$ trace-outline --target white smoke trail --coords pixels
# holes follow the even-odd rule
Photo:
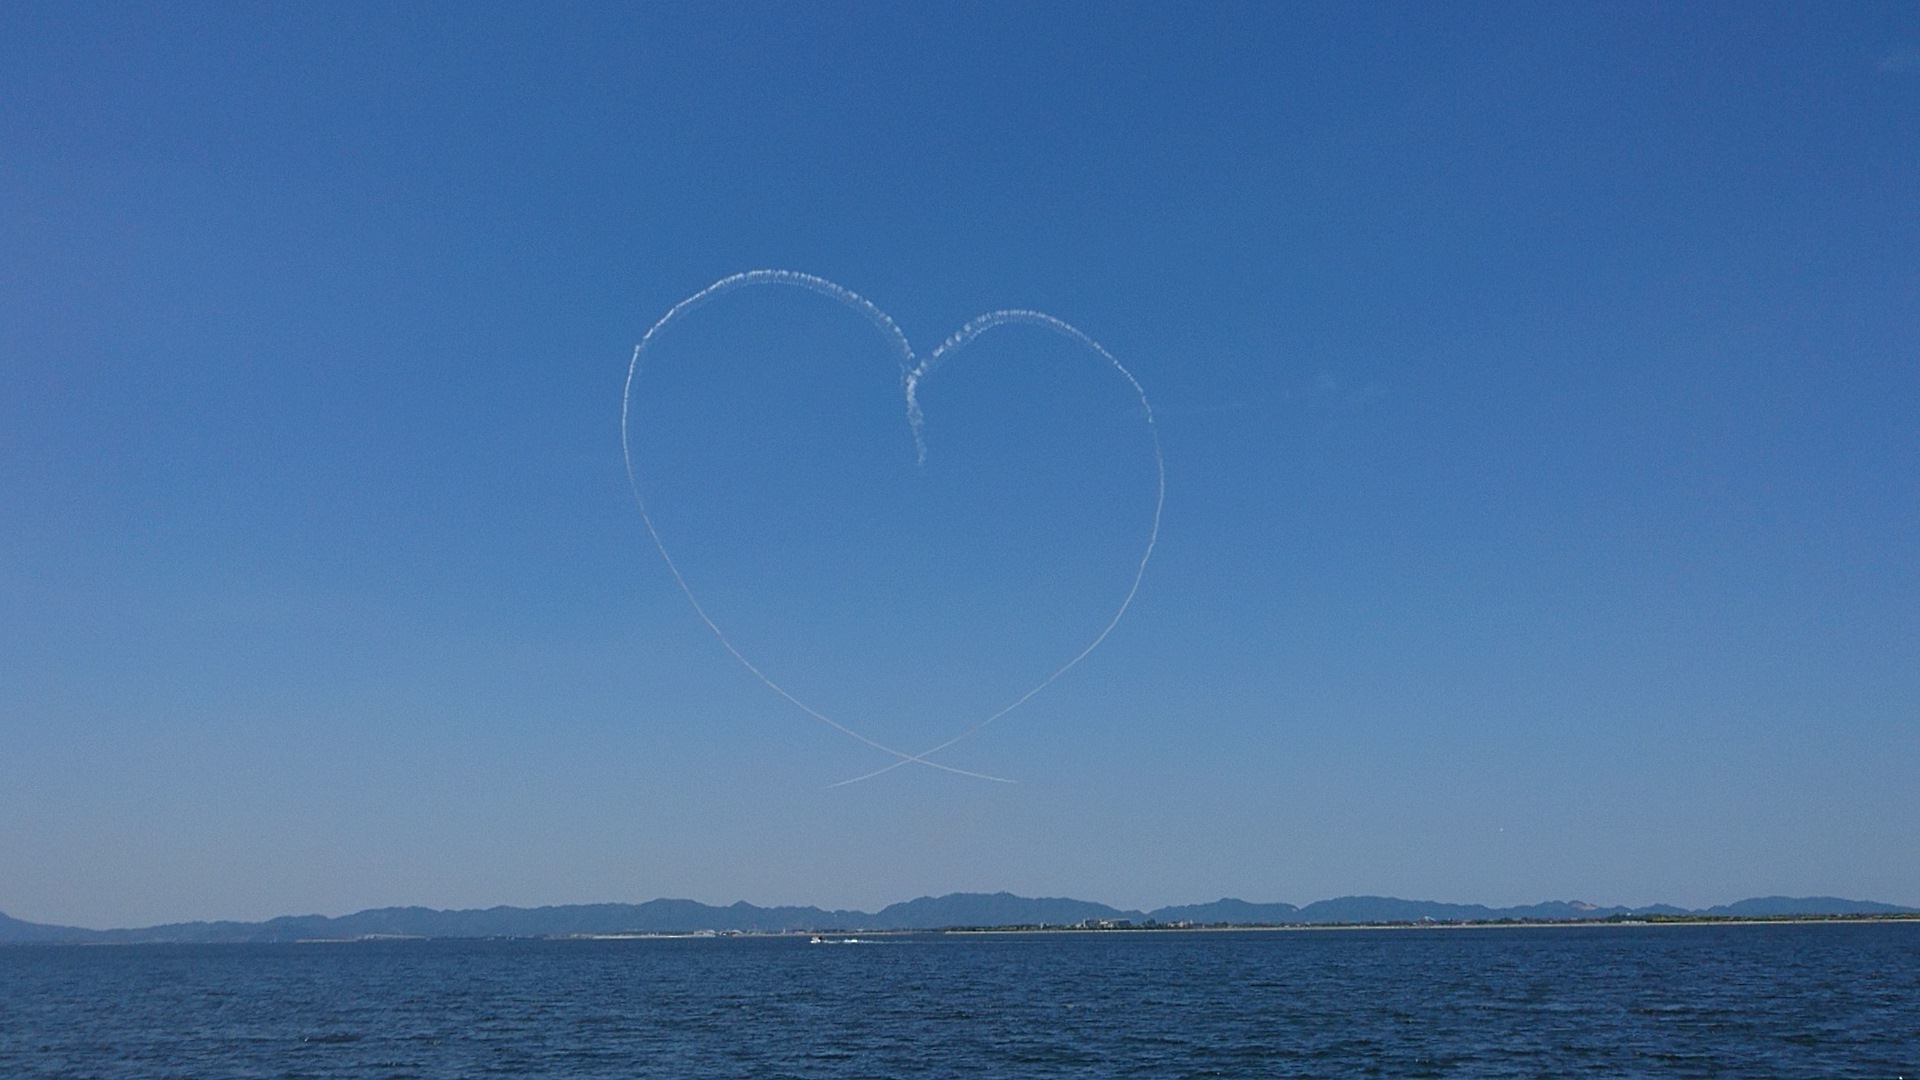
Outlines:
[[[678,303],[646,331],[632,353],[624,391],[621,418],[623,455],[632,494],[646,529],[675,582],[695,612],[733,658],[763,684],[803,712],[854,739],[897,759],[879,769],[829,786],[838,787],[876,777],[907,764],[919,764],[956,774],[1008,784],[1012,780],[962,769],[931,760],[931,756],[965,740],[1027,702],[1083,660],[1108,637],[1132,604],[1157,542],[1165,496],[1165,466],[1151,405],[1135,376],[1103,347],[1070,324],[1042,312],[1014,309],[993,312],[972,319],[921,361],[892,319],[862,296],[819,276],[784,270],[757,270],[729,275]],[[1007,705],[936,746],[915,754],[885,745],[832,718],[795,696],[746,658],[704,608],[672,558],[651,517],[640,489],[631,446],[631,409],[633,393],[647,347],[677,318],[719,294],[758,284],[780,284],[803,288],[825,295],[866,316],[882,332],[899,356],[906,409],[918,463],[925,462],[924,417],[918,399],[918,386],[948,356],[996,326],[1017,323],[1036,325],[1063,335],[1099,354],[1127,381],[1140,402],[1151,442],[1156,473],[1156,498],[1149,535],[1124,598],[1096,636],[1067,661]]]
[[[831,785],[837,787],[876,777],[911,762],[929,763],[927,758],[966,739],[1015,710],[1067,673],[1106,640],[1133,603],[1157,543],[1165,497],[1165,464],[1152,408],[1138,379],[1105,348],[1072,325],[1050,315],[1032,310],[1008,309],[985,314],[969,321],[910,371],[905,378],[905,394],[917,448],[924,462],[923,419],[917,399],[917,386],[947,357],[994,327],[1014,323],[1034,324],[1061,334],[1098,353],[1128,382],[1140,404],[1152,444],[1156,476],[1156,497],[1149,534],[1126,594],[1105,625],[1091,641],[1045,678],[1004,707],[928,750],[893,762],[881,768]]]
[[[698,616],[732,656],[759,681],[806,714],[867,745],[905,761],[915,756],[892,748],[842,724],[795,696],[748,659],[735,645],[699,601],[667,549],[651,517],[640,489],[631,446],[631,408],[633,391],[647,347],[671,322],[713,297],[749,285],[771,283],[798,286],[822,293],[868,316],[902,355],[903,372],[915,359],[904,335],[886,314],[860,296],[825,279],[791,271],[765,270],[740,273],[724,278],[675,305],[644,334],[632,353],[622,403],[622,450],[631,491],[647,531],[674,580]],[[1005,783],[1013,781],[924,760],[920,762],[956,774]]]

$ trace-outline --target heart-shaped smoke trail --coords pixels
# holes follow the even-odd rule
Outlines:
[[[992,312],[970,320],[923,359],[917,358],[905,335],[885,312],[854,292],[819,276],[784,270],[754,270],[725,277],[676,304],[644,334],[633,350],[624,390],[621,415],[623,455],[633,496],[651,540],[696,614],[737,662],[768,688],[811,717],[860,742],[895,758],[890,764],[831,786],[842,786],[873,778],[910,763],[1006,784],[1011,780],[955,767],[930,759],[1017,709],[1077,665],[1109,636],[1132,604],[1156,545],[1165,497],[1165,468],[1152,408],[1139,382],[1110,352],[1075,327],[1043,312],[1013,309]],[[648,348],[674,321],[712,298],[741,288],[770,284],[804,288],[835,300],[868,318],[900,357],[906,413],[919,463],[925,462],[924,417],[917,398],[920,385],[946,359],[994,327],[1012,324],[1035,325],[1062,335],[1099,354],[1128,384],[1138,399],[1150,439],[1155,469],[1155,502],[1148,534],[1125,596],[1095,636],[1047,676],[1001,708],[940,743],[916,754],[900,750],[870,738],[798,698],[747,658],[701,604],[669,552],[652,519],[643,496],[632,452],[631,415],[634,390]]]

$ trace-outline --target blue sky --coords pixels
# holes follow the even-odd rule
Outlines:
[[[959,889],[1076,895],[1125,905],[1379,893],[1465,901],[1721,902],[1746,895],[1836,893],[1920,905],[1920,571],[1920,198],[1920,20],[1907,5],[1216,7],[1196,16],[1137,5],[151,6],[10,3],[0,24],[0,912],[90,926],[362,908],[690,898],[866,906]],[[674,303],[727,274],[762,266],[822,274],[879,304],[923,352],[982,311],[1038,308],[1085,330],[1135,372],[1153,402],[1168,475],[1164,528],[1135,605],[1104,645],[1025,707],[942,756],[1003,786],[910,766],[843,789],[827,785],[887,762],[768,692],[705,630],[654,553],[625,485],[618,418],[629,350]],[[921,748],[989,710],[1099,628],[1143,536],[1150,455],[1125,387],[1062,338],[997,330],[928,380],[928,464],[915,468],[893,360],[869,325],[818,296],[770,287],[728,294],[662,338],[637,445],[664,537],[744,651],[850,723]]]

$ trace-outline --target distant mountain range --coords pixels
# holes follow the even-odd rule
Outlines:
[[[406,907],[371,909],[340,917],[284,916],[261,922],[192,922],[133,929],[97,930],[23,922],[0,914],[0,944],[63,943],[223,943],[353,939],[385,936],[435,938],[544,937],[627,933],[927,930],[964,927],[1189,924],[1198,926],[1321,925],[1440,922],[1601,920],[1613,917],[1666,916],[1770,917],[1920,914],[1920,909],[1830,897],[1765,897],[1693,911],[1668,905],[1599,907],[1575,901],[1502,908],[1355,895],[1308,904],[1254,903],[1233,899],[1140,912],[1069,898],[1029,898],[1003,893],[958,893],[893,904],[876,913],[808,907],[759,907],[742,901],[723,908],[681,899],[658,899],[644,903],[452,910]]]

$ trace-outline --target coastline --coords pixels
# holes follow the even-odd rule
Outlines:
[[[1236,924],[1187,926],[1077,927],[1072,926],[954,927],[920,931],[858,931],[868,935],[957,934],[1006,935],[1036,934],[1105,934],[1327,931],[1477,930],[1492,929],[1560,929],[1689,926],[1744,926],[1892,923],[1920,923],[1920,914],[1901,913],[1864,915],[1758,917],[1671,917],[1655,919],[1531,920],[1257,924]]]

